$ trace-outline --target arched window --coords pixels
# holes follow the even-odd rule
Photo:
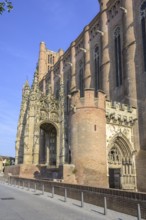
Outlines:
[[[114,35],[115,51],[115,59],[116,75],[116,85],[118,88],[121,84],[122,86],[122,67],[121,52],[121,40],[120,31],[120,27],[117,27],[115,30]]]
[[[95,77],[95,82],[94,80],[95,90],[95,96],[97,96],[97,92],[100,88],[101,90],[101,84],[100,79],[101,81],[100,76],[100,62],[99,58],[100,60],[99,55],[99,48],[97,45],[94,52],[95,57],[94,58],[95,72],[94,71]]]
[[[80,97],[84,97],[84,72],[83,63],[84,62],[80,61],[79,66],[79,85],[80,93]]]
[[[140,10],[141,16],[141,20],[142,34],[143,47],[143,51],[144,65],[144,69],[146,72],[146,2],[145,0],[141,6]]]
[[[55,84],[55,95],[56,99],[59,99],[60,93],[60,79],[58,79]]]

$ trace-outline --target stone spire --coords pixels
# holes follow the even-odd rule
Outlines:
[[[32,85],[32,89],[34,92],[38,92],[39,88],[38,77],[38,71],[36,68],[36,71],[35,71]]]
[[[15,164],[18,164],[23,163],[23,157],[24,141],[24,131],[26,123],[26,114],[28,106],[30,93],[30,88],[29,84],[27,79],[23,87],[22,94],[22,99],[20,113],[18,123],[17,130],[16,143],[15,147],[16,151],[15,158]]]
[[[22,93],[23,97],[25,97],[29,95],[30,91],[30,87],[28,81],[27,79],[23,87]]]

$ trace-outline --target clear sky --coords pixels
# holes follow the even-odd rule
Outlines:
[[[99,11],[99,7],[98,0],[12,0],[14,8],[10,13],[5,12],[0,17],[0,93],[0,155],[11,156],[15,156],[15,143],[17,128],[17,124],[19,115],[22,93],[22,87],[27,78],[31,86],[33,76],[38,58],[39,49],[39,45],[41,41],[45,42],[48,49],[56,51],[61,48],[65,50],[69,47],[70,44],[79,34],[83,30],[84,26],[88,24]]]

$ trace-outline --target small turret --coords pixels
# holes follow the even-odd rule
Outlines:
[[[98,0],[100,5],[100,10],[101,12],[105,10],[107,7],[107,3],[110,1],[108,0]]]
[[[40,43],[40,47],[39,58],[38,67],[39,81],[40,81],[47,72],[47,65],[46,50],[46,46],[44,42],[42,42]]]
[[[36,70],[34,74],[34,77],[32,85],[32,89],[35,93],[36,92],[39,90],[38,77],[38,71]]]

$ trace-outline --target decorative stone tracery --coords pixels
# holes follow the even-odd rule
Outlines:
[[[107,122],[106,126],[107,136],[107,150],[108,166],[109,172],[112,168],[112,170],[119,170],[119,176],[120,188],[124,189],[128,189],[135,190],[136,188],[136,179],[135,158],[135,154],[136,150],[134,145],[133,142],[133,127],[135,123],[137,117],[136,114],[136,109],[134,108],[130,108],[129,106],[120,104],[121,103],[114,103],[114,104],[108,101],[106,103],[106,114]],[[115,176],[117,175],[116,173]],[[109,173],[110,176],[110,172]]]

